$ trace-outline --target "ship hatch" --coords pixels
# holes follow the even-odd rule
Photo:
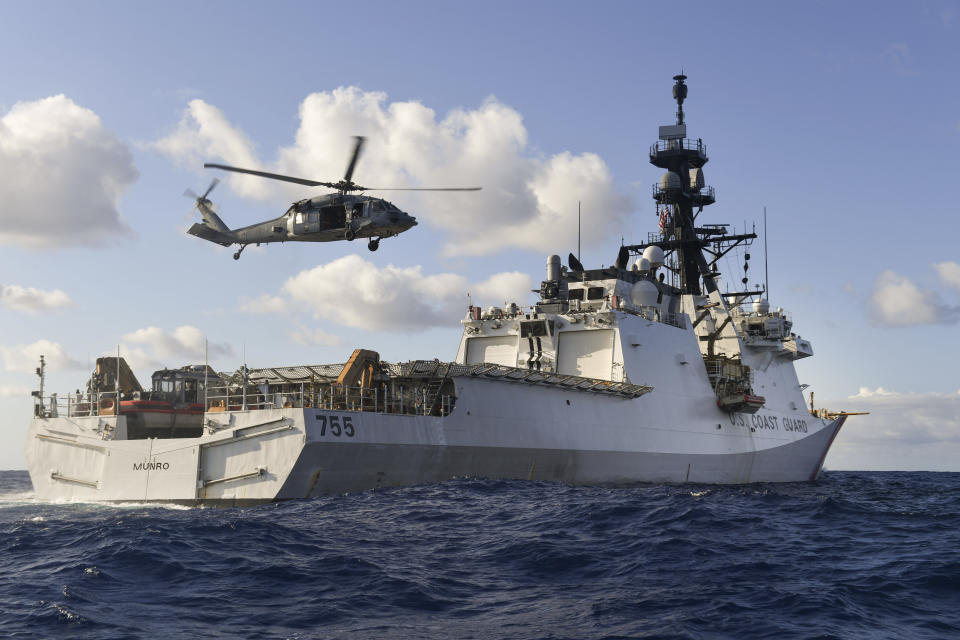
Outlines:
[[[604,330],[564,331],[559,334],[558,359],[558,373],[565,375],[574,375],[605,380],[611,380],[612,374],[614,331],[609,329]]]
[[[467,344],[467,364],[475,364],[486,363],[510,366],[516,366],[517,356],[517,336],[489,336],[469,338]]]

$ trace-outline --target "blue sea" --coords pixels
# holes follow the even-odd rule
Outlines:
[[[691,485],[641,485],[623,488],[573,487],[558,484],[473,479],[246,508],[204,509],[142,505],[46,504],[34,501],[26,472],[0,472],[0,636],[16,638],[425,638],[920,639],[960,638],[960,474],[825,472],[816,483],[727,487]]]

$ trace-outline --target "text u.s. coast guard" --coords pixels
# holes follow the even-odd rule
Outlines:
[[[730,413],[730,421],[732,426],[750,426],[755,429],[778,430],[807,433],[808,431],[808,426],[805,420],[799,418],[785,417],[781,418],[774,416],[754,414]]]

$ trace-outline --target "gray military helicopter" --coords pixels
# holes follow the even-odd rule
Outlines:
[[[395,236],[417,225],[416,219],[386,200],[364,195],[354,195],[350,192],[395,190],[410,191],[477,191],[482,187],[446,188],[367,188],[352,182],[352,175],[366,138],[358,136],[344,178],[337,182],[324,182],[211,163],[204,164],[204,168],[214,168],[309,186],[321,186],[336,189],[336,193],[331,193],[297,201],[280,217],[241,228],[230,230],[213,210],[212,203],[207,197],[220,180],[215,179],[201,197],[188,189],[184,194],[195,201],[203,222],[193,224],[187,233],[224,246],[241,245],[232,257],[237,261],[247,245],[289,241],[322,242],[368,238],[368,250],[378,250],[380,240]]]

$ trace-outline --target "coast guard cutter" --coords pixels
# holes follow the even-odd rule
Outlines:
[[[85,390],[47,397],[41,383],[26,443],[26,457],[36,494],[42,499],[94,501],[169,501],[188,504],[247,504],[445,480],[457,476],[546,480],[577,484],[655,482],[736,483],[814,481],[846,416],[806,408],[794,362],[813,355],[811,343],[794,333],[790,315],[769,306],[761,291],[720,292],[718,261],[734,247],[747,245],[756,235],[728,233],[725,226],[699,223],[701,211],[716,200],[713,188],[705,186],[702,169],[708,159],[703,141],[688,138],[682,105],[688,89],[683,76],[676,76],[677,124],[661,127],[658,141],[650,148],[650,162],[666,172],[653,188],[661,229],[642,244],[622,247],[613,267],[586,270],[572,254],[566,267],[551,255],[535,306],[470,307],[461,322],[463,330],[455,361],[382,362],[376,352],[359,349],[344,364],[255,368],[222,375],[197,366],[159,372],[150,391],[141,390],[121,358],[101,360]]]

